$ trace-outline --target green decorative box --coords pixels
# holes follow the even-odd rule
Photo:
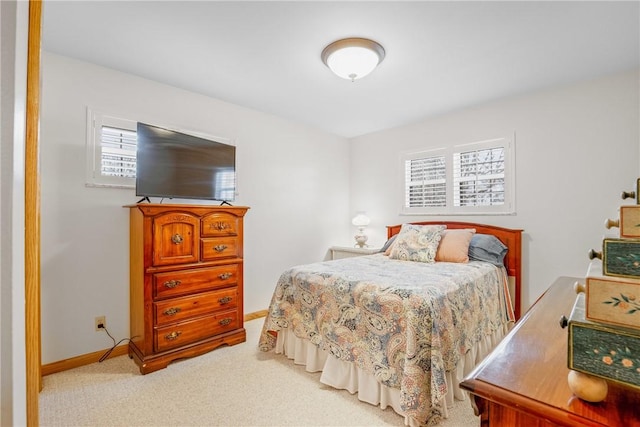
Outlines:
[[[577,297],[568,324],[568,367],[573,370],[582,372],[599,377],[640,390],[640,332],[629,328],[618,327],[586,320],[585,315],[585,295],[581,292]]]
[[[640,240],[636,239],[617,239],[607,238],[603,240],[603,255],[602,259],[604,275],[635,278],[640,277]]]

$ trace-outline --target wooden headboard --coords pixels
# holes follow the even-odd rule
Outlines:
[[[508,275],[513,278],[514,284],[514,312],[516,320],[520,318],[521,312],[521,267],[521,240],[522,230],[518,229],[511,229],[490,225],[465,222],[433,221],[427,221],[423,222],[414,222],[410,224],[419,225],[446,225],[448,229],[472,228],[476,230],[476,233],[495,235],[508,249],[507,255],[505,257],[505,265]],[[400,231],[402,224],[397,225],[387,226],[387,238],[390,238]]]

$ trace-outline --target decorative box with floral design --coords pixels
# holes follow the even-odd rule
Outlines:
[[[621,206],[619,211],[620,219],[619,217],[620,238],[640,238],[640,205],[627,205],[625,206]]]
[[[604,275],[611,276],[635,278],[640,278],[640,239],[628,239],[606,238],[603,241],[602,262]]]
[[[599,377],[640,390],[640,331],[634,329],[608,325],[600,322],[593,322],[585,318],[585,293],[580,293],[577,297],[568,323],[569,335],[568,368]]]
[[[602,275],[602,266],[600,260],[594,260],[590,263],[586,279],[586,320],[640,329],[640,278],[622,278]]]

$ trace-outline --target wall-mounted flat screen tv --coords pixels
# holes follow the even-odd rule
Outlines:
[[[137,123],[137,156],[136,179],[136,195],[145,198],[152,197],[198,199],[229,202],[234,200],[236,189],[235,146],[166,129],[143,123]]]

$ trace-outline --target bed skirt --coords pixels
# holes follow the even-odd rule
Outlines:
[[[357,396],[360,401],[366,402],[384,409],[390,406],[399,414],[405,418],[405,425],[412,427],[417,427],[424,424],[404,414],[400,405],[400,389],[389,387],[377,382],[374,376],[365,372],[354,364],[337,359],[307,340],[298,338],[290,329],[286,328],[278,331],[275,349],[276,353],[283,354],[297,364],[305,366],[308,372],[322,372],[320,382],[337,389],[344,389]],[[462,357],[455,371],[447,372],[446,376],[447,392],[442,402],[443,417],[448,418],[447,408],[451,408],[455,400],[466,401],[466,392],[460,389],[459,384],[462,380],[495,347],[506,334],[511,324],[506,324],[501,328],[478,343]]]

